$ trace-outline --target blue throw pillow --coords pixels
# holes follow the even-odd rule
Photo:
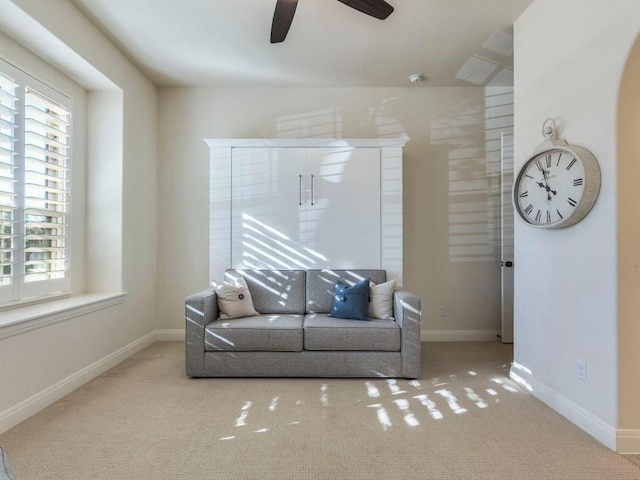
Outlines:
[[[334,300],[332,310],[328,315],[329,317],[360,320],[371,320],[368,316],[368,310],[370,290],[370,279],[368,278],[350,286],[340,280],[336,283],[334,289]]]

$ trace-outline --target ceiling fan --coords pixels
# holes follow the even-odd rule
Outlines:
[[[297,6],[298,0],[277,0],[274,12],[271,33],[271,43],[279,43],[284,41],[291,25],[295,12]],[[337,0],[342,3],[361,12],[381,20],[386,19],[395,9],[384,0]]]

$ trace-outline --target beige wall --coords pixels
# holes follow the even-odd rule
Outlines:
[[[366,138],[408,136],[404,160],[404,284],[423,298],[423,337],[495,339],[500,326],[499,251],[496,208],[499,183],[494,164],[487,165],[485,107],[487,89],[471,88],[408,88],[208,89],[159,89],[159,273],[158,277],[159,329],[183,329],[183,298],[208,286],[208,212],[209,152],[203,138],[325,137]],[[438,317],[439,304],[446,305],[446,317]]]
[[[640,363],[640,324],[639,320],[640,304],[640,223],[640,209],[638,205],[638,187],[640,181],[640,38],[638,36],[630,54],[620,86],[620,93],[618,101],[618,130],[617,134],[618,150],[618,210],[617,214],[618,226],[618,359],[618,429],[622,430],[618,435],[618,449],[622,451],[636,451],[639,446],[637,437],[640,430],[640,375],[637,370]],[[632,437],[627,446],[627,436]]]
[[[89,137],[85,146],[88,159],[85,173],[89,182],[87,210],[73,212],[84,215],[87,243],[85,284],[75,286],[80,294],[92,286],[98,291],[126,290],[124,303],[97,311],[78,315],[47,326],[4,338],[0,329],[0,431],[13,425],[126,356],[143,343],[152,341],[156,322],[157,196],[157,100],[155,87],[67,1],[0,0],[0,32],[17,42],[11,49],[11,57],[18,65],[39,63],[21,45],[36,53],[49,64],[87,89]],[[106,154],[96,147],[94,134],[108,129],[117,131],[114,142],[119,143]],[[95,106],[120,111],[117,125],[100,123],[105,119]],[[96,232],[95,221],[101,219],[109,222],[103,234]],[[10,42],[0,42],[0,54],[6,55]],[[107,283],[97,278],[100,274],[112,277]],[[110,263],[109,268],[102,271],[94,267]],[[99,168],[108,174],[100,177]],[[104,198],[112,198],[106,206]]]

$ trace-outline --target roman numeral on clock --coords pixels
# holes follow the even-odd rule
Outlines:
[[[559,155],[557,161],[556,167],[560,166],[559,165],[562,154],[563,153],[559,153]]]
[[[579,179],[574,179],[573,184],[575,186],[579,186],[583,185],[584,181],[584,179],[582,178],[577,178]]]
[[[525,208],[524,212],[528,215],[532,212],[533,208],[533,206],[534,205],[530,204]]]
[[[550,168],[551,166],[551,155],[549,154],[550,155],[546,155],[546,164],[547,168]]]
[[[535,220],[537,222],[539,222],[541,218],[541,210],[538,210],[536,215]]]
[[[521,193],[520,193],[519,197],[522,198],[524,198],[528,196],[528,191],[526,191]]]
[[[577,204],[577,202],[573,199],[570,197],[569,196],[568,200],[567,200],[569,204],[573,207],[575,207]]]
[[[567,165],[566,169],[567,171],[571,169],[576,162],[577,161],[575,158]]]
[[[561,219],[565,218],[563,216],[557,208],[556,211],[558,215],[560,218]]]
[[[546,219],[547,223],[550,223],[551,221],[551,215],[550,211],[547,210],[546,215]]]

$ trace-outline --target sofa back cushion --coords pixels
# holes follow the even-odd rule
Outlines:
[[[240,269],[228,269],[225,273],[225,279],[233,280],[241,276],[246,282],[250,292],[255,310],[263,314],[271,313],[276,314],[305,314],[305,290],[306,278],[304,270],[262,270]]]
[[[307,277],[306,284],[306,313],[327,313],[331,311],[334,299],[334,285],[339,281],[352,285],[366,278],[377,284],[386,282],[386,271],[377,269],[373,270],[360,269],[340,270],[325,269],[323,270],[308,270],[306,273]]]

